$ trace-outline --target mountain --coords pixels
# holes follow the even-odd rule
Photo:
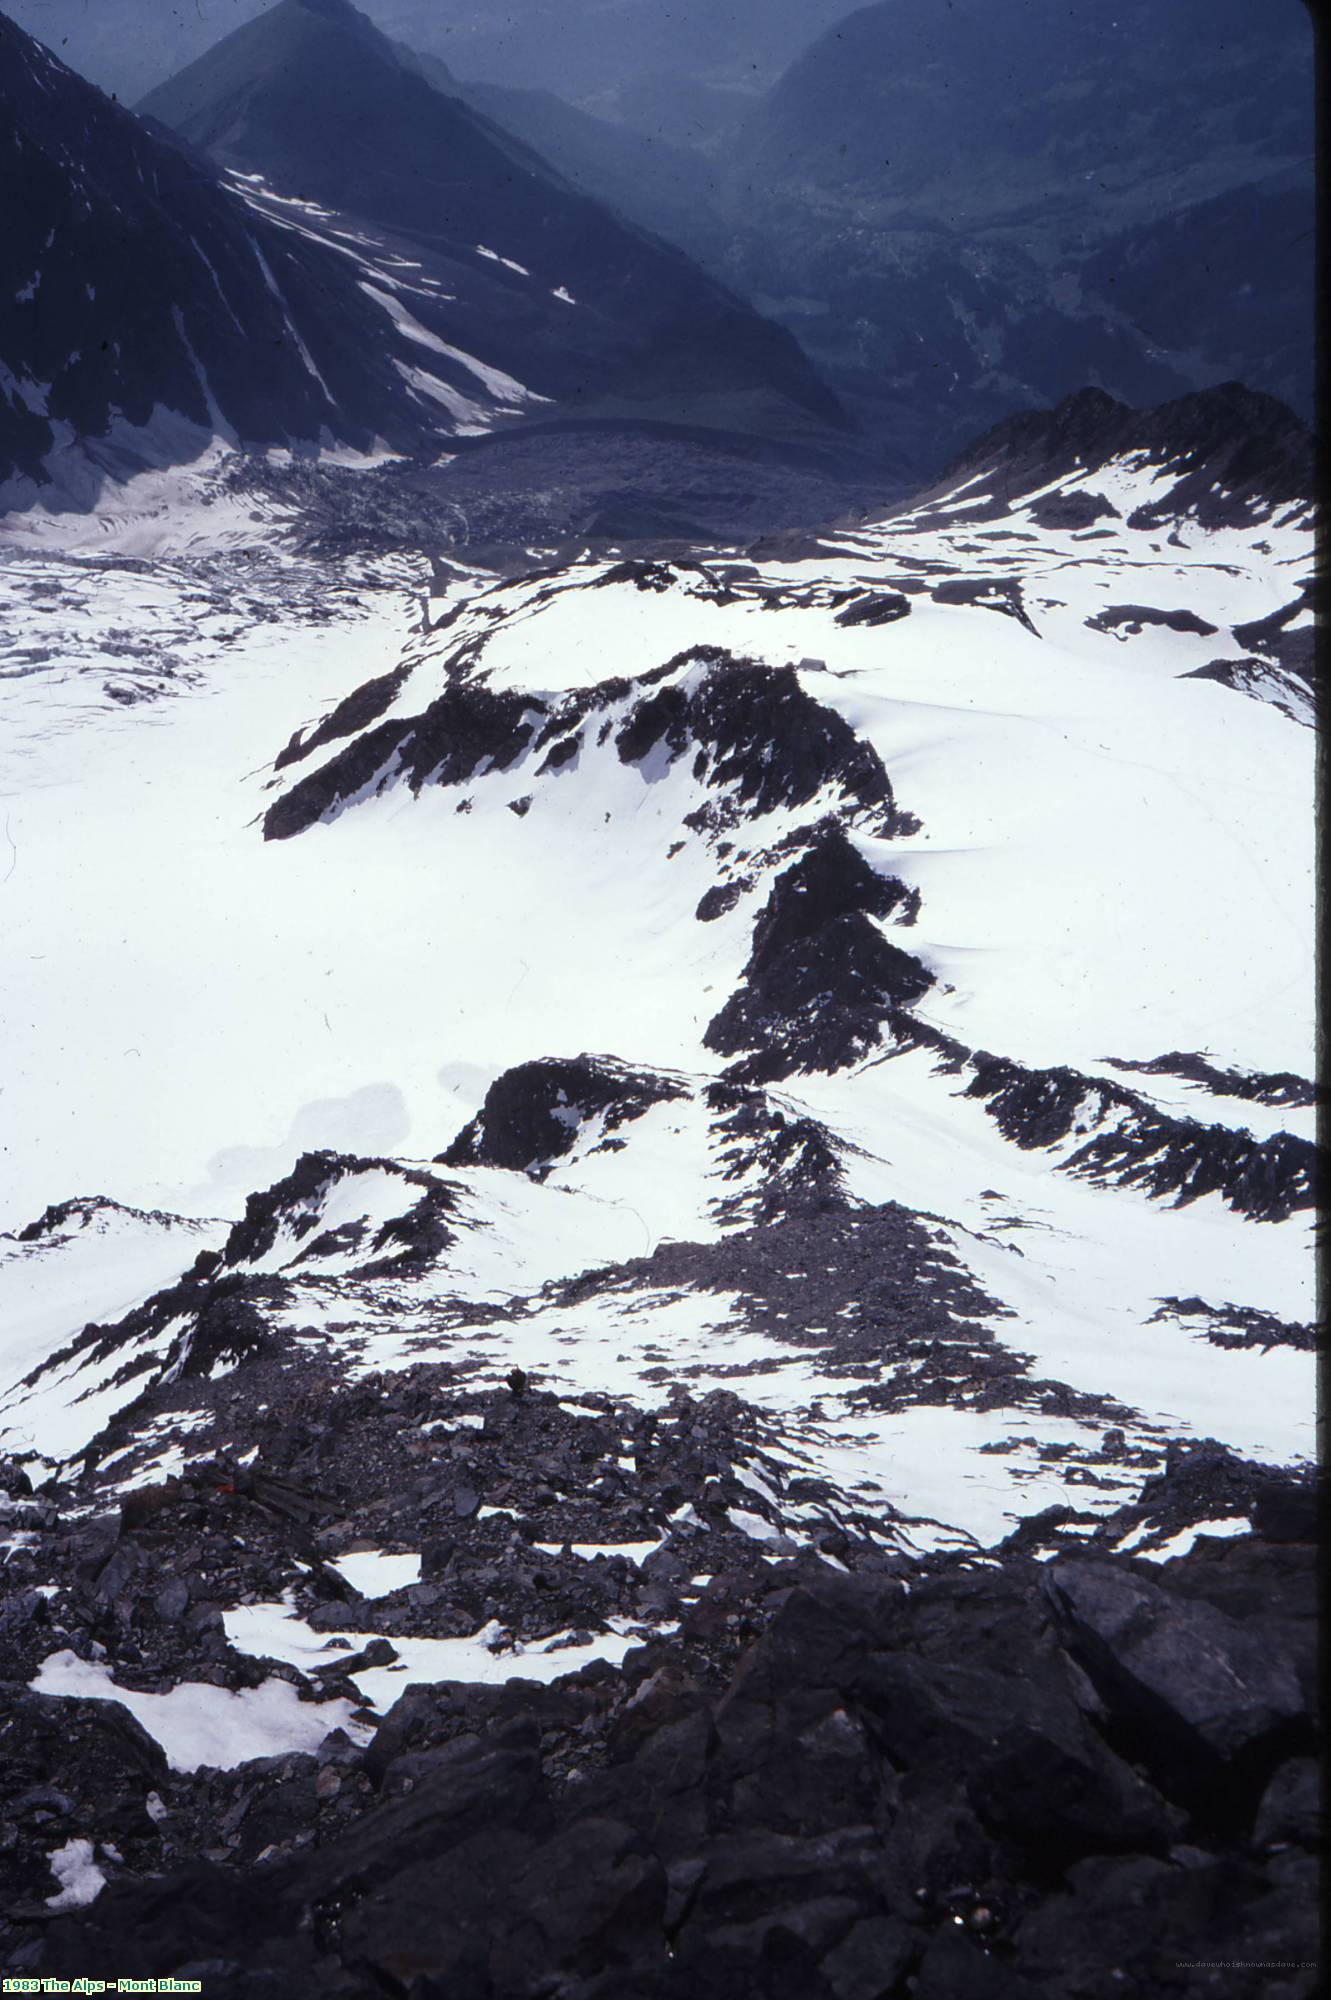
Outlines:
[[[1091,517],[1073,524],[1053,518],[1068,509],[1071,478],[1081,487],[1098,473],[1114,484],[1117,467],[1127,464],[1138,477],[1150,468],[1160,488],[1129,516],[1129,526],[1176,528],[1182,515],[1204,528],[1246,527],[1280,515],[1301,516],[1314,489],[1316,472],[1314,437],[1295,413],[1272,398],[1233,382],[1146,411],[1133,409],[1096,390],[1083,390],[1052,410],[1022,413],[1006,419],[969,446],[942,477],[941,490],[948,494],[967,473],[967,510],[980,519],[986,502],[996,515],[1028,497],[1041,524],[1091,526]],[[1113,514],[1106,502],[1095,518]]]
[[[792,329],[840,388],[884,427],[913,426],[918,453],[952,449],[1015,405],[1043,406],[1090,382],[1137,404],[1238,378],[1310,414],[1312,375],[1312,33],[1305,7],[1291,0],[1260,16],[1242,0],[1101,6],[1030,0],[1017,33],[1007,12],[967,0],[942,8],[881,0],[834,26],[794,63],[714,161],[731,239],[719,269]]]
[[[196,460],[213,445],[438,457],[439,451],[561,399],[582,411],[820,439],[841,415],[792,340],[702,275],[688,260],[585,199],[487,121],[409,74],[349,8],[337,20],[291,4],[271,29],[295,57],[322,48],[331,102],[350,63],[365,76],[356,114],[390,113],[398,85],[407,91],[436,174],[469,163],[442,213],[416,186],[405,222],[427,229],[431,243],[343,221],[327,206],[268,187],[259,174],[220,170],[169,132],[116,106],[0,17],[0,93],[6,105],[14,203],[4,235],[5,286],[0,319],[0,481],[8,504],[87,504],[146,467]],[[388,168],[366,199],[392,219],[394,181]],[[574,278],[584,296],[540,275],[541,266]]]
[[[434,454],[459,429],[480,429],[531,400],[520,384],[442,342],[399,304],[400,279],[363,244],[354,251],[304,211],[297,223],[289,206],[265,204],[102,96],[0,17],[0,93],[6,108],[10,203],[3,237],[4,283],[0,314],[0,481],[15,481],[10,499],[85,495],[143,465],[197,457],[215,437],[262,447],[327,444]]]
[[[662,9],[655,0],[622,0],[610,11],[595,0],[512,0],[500,11],[471,0],[369,0],[366,12],[385,31],[450,63],[463,77],[510,87],[555,90],[576,101],[614,90],[646,74],[712,86],[739,102],[773,80],[817,33],[852,10],[848,0],[733,0],[721,7],[690,0]],[[78,0],[12,0],[12,17],[100,87],[131,103],[196,59],[221,37],[263,11],[267,0],[211,0],[211,5],[181,6],[178,0],[100,0],[95,9]]]
[[[413,552],[355,540],[362,492],[404,473],[349,476],[342,544],[322,554],[339,478],[323,469],[316,522],[217,467],[157,555],[137,518],[9,523],[0,575],[4,1142],[0,1157],[0,1953],[13,1982],[204,1982],[216,2000],[368,1990],[574,2000],[1157,1993],[1164,1961],[1314,1959],[1318,1721],[1313,810],[1311,438],[1294,412],[1228,384],[1142,410],[1090,389],[976,439],[931,490],[857,527],[674,554]]]
[[[689,143],[674,143],[659,130],[637,130],[630,124],[588,112],[547,90],[460,80],[439,57],[397,43],[397,55],[445,95],[459,97],[534,150],[584,193],[608,201],[637,224],[675,241],[697,235],[700,214],[712,201],[714,175],[705,156]]]
[[[389,230],[435,271],[483,272],[504,288],[504,310],[484,318],[488,354],[545,394],[600,412],[682,417],[703,412],[735,429],[781,422],[808,430],[842,421],[838,407],[794,342],[667,244],[648,236],[575,189],[529,149],[461,100],[443,94],[347,0],[282,0],[147,98],[140,108],[234,170],[260,172],[273,186]],[[466,341],[480,337],[482,320],[472,323],[460,301]]]
[[[932,491],[853,529],[630,559],[583,551],[504,567],[353,546],[319,557],[295,512],[195,503],[168,556],[147,555],[135,521],[11,529],[0,570],[0,787],[5,793],[0,1305],[0,1956],[15,1978],[203,1980],[212,1995],[450,1991],[506,2000],[806,1996],[1158,1993],[1162,1961],[1313,1959],[1318,1687],[1312,810],[1317,752],[1307,688],[1282,648],[1311,630],[1311,441],[1293,413],[1232,385],[1137,410],[1090,390],[980,438]]]
[[[743,95],[774,79],[814,36],[850,11],[844,0],[731,0],[720,6],[687,0],[663,8],[654,0],[623,0],[610,11],[584,0],[516,0],[500,12],[474,0],[452,0],[443,10],[424,0],[381,0],[375,19],[406,42],[440,55],[464,77],[514,87],[547,88],[583,104],[648,78]]]

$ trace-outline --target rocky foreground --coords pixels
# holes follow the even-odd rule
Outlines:
[[[995,1552],[909,1557],[869,1533],[829,1529],[815,1548],[753,1533],[764,1499],[746,1462],[746,1408],[724,1391],[648,1414],[595,1396],[571,1406],[516,1374],[508,1389],[459,1393],[441,1365],[343,1387],[315,1370],[256,1359],[216,1384],[218,1399],[256,1425],[257,1448],[106,1501],[95,1473],[36,1492],[11,1463],[0,1527],[10,1546],[0,1627],[0,1958],[9,1974],[198,1977],[209,1996],[387,1994],[452,2000],[767,1995],[797,2000],[1190,1994],[1310,1996],[1317,1990],[1318,1795],[1316,1502],[1310,1482],[1255,1468],[1216,1446],[1174,1447],[1165,1472],[1065,1556],[1068,1508],[1030,1519]],[[276,1693],[308,1714],[310,1749],[227,1764],[241,1748],[247,1701]],[[414,1680],[405,1637],[476,1634],[491,1660],[464,1679]],[[419,1580],[363,1598],[348,1549],[419,1548]],[[312,1647],[302,1666],[262,1655],[261,1605],[301,1620]],[[1161,1562],[1113,1552],[1149,1522],[1176,1530],[1184,1553]],[[1198,1520],[1247,1516],[1251,1533],[1193,1537]],[[622,1659],[586,1657],[594,1630],[623,1635]],[[72,1657],[105,1682],[55,1694]],[[203,1711],[220,1697],[235,1713],[231,1746]]]

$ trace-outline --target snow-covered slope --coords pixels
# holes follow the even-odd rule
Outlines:
[[[117,1335],[102,1296],[57,1315],[21,1368],[57,1424],[29,1445],[50,1461],[86,1445],[117,1401],[118,1478],[243,1441],[223,1434],[219,1385],[248,1360],[355,1377],[435,1362],[479,1387],[517,1368],[560,1392],[662,1403],[674,1387],[733,1390],[750,1409],[768,1493],[753,1518],[798,1532],[801,1478],[844,1520],[869,1513],[908,1538],[1001,1537],[1015,1518],[1068,1499],[1092,1516],[1134,1494],[1174,1437],[1209,1436],[1276,1463],[1311,1448],[1312,750],[1307,686],[1280,647],[1301,629],[1311,541],[1306,505],[1254,482],[1217,523],[1167,418],[1155,438],[1022,471],[992,446],[948,490],[873,528],[767,552],[656,564],[590,559],[505,580],[440,562],[429,585],[406,564],[328,574],[283,552],[145,562],[14,550],[4,562],[8,965],[5,1220],[93,1185],[143,1207],[236,1221],[124,1301]],[[63,1350],[90,1318],[88,1422],[62,1392]],[[119,1369],[148,1355],[161,1380],[137,1414],[123,1408],[149,1377]]]

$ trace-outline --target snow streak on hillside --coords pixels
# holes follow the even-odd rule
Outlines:
[[[801,1544],[815,1518],[866,1521],[914,1546],[971,1535],[986,1545],[1053,1501],[1093,1518],[1136,1494],[1173,1436],[1210,1436],[1277,1464],[1311,1453],[1311,738],[1308,690],[1281,650],[1305,619],[1308,524],[1293,506],[1220,529],[1168,509],[1166,474],[1129,459],[987,508],[983,474],[909,515],[783,554],[650,563],[589,559],[510,580],[439,563],[429,590],[408,561],[323,570],[273,548],[139,557],[12,547],[1,562],[7,1054],[1,1279],[17,1293],[0,1360],[0,1444],[54,1461],[81,1450],[147,1386],[152,1394],[97,1446],[131,1484],[233,1445],[218,1387],[247,1355],[308,1352],[353,1377],[442,1360],[477,1387],[519,1368],[560,1393],[663,1405],[677,1388],[733,1390],[751,1422],[749,1535]]]

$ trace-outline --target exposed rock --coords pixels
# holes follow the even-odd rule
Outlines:
[[[1308,1864],[1317,1836],[1315,1765],[1276,1748],[1296,1706],[1282,1663],[1234,1620],[1117,1560],[1059,1562],[1047,1573],[1016,1556],[987,1569],[953,1558],[909,1578],[839,1574],[806,1559],[715,1580],[673,1643],[651,1642],[616,1671],[591,1669],[552,1685],[416,1687],[400,1700],[363,1751],[331,1738],[319,1758],[284,1758],[190,1781],[168,1777],[155,1751],[136,1752],[119,1778],[122,1813],[139,1814],[111,1883],[88,1908],[9,1928],[10,1962],[65,1976],[95,1958],[151,1975],[216,1963],[225,1992],[263,1992],[259,1973],[277,1964],[292,1991],[352,1992],[365,1977],[520,2000],[552,1991],[601,2000],[626,1992],[671,2000],[744,1992],[796,2000],[889,2000],[898,1992],[1080,1998],[1110,1964],[1127,1967],[1125,1991],[1148,1991],[1151,1966],[1207,1956],[1312,1958]],[[1237,1823],[1231,1794],[1198,1783],[1178,1744],[1199,1746],[1244,1788],[1252,1823]],[[1,1731],[18,1743],[35,1722],[71,1705],[27,1697]],[[1132,1768],[1104,1739],[1136,1730],[1151,1773]],[[48,1846],[70,1837],[56,1759]],[[119,1742],[116,1710],[87,1711],[89,1722]],[[101,1839],[104,1818],[74,1817],[81,1838]],[[1313,1985],[1295,1972],[1284,1991],[1303,2000]],[[1055,1628],[1040,1618],[1041,1589],[1058,1609]],[[326,1678],[357,1663],[331,1656]]]
[[[905,824],[894,803],[891,783],[879,757],[837,712],[816,702],[791,667],[777,669],[712,648],[700,648],[671,663],[675,668],[695,661],[700,671],[691,688],[674,681],[640,702],[616,738],[617,752],[624,763],[641,763],[656,749],[673,761],[686,754],[695,755],[695,770],[713,788],[725,788],[753,815],[806,806],[831,790],[878,821],[877,830],[888,834]]]
[[[1103,495],[1085,490],[1069,492],[1054,492],[1043,495],[1032,502],[1028,509],[1031,520],[1041,527],[1055,529],[1080,530],[1094,526],[1097,521],[1121,518],[1118,511]]]
[[[1318,1088],[1313,1082],[1289,1072],[1271,1074],[1255,1073],[1217,1066],[1204,1056],[1175,1051],[1147,1061],[1131,1061],[1119,1058],[1107,1058],[1117,1069],[1146,1075],[1164,1075],[1181,1078],[1214,1094],[1276,1106],[1310,1106],[1318,1101]]]
[[[1110,605],[1097,615],[1086,620],[1087,627],[1101,632],[1138,634],[1147,627],[1155,626],[1177,632],[1190,633],[1200,636],[1214,636],[1218,628],[1188,609],[1162,609],[1137,605]]]
[[[404,781],[418,791],[426,781],[457,786],[470,778],[484,762],[488,769],[508,770],[530,744],[535,730],[528,700],[520,694],[496,694],[482,683],[452,683],[417,719],[407,724],[383,723],[361,735],[334,758],[298,782],[268,810],[263,824],[266,839],[289,839],[327,816],[348,798],[394,781]]]
[[[1218,1190],[1239,1211],[1260,1220],[1278,1221],[1313,1201],[1317,1151],[1310,1141],[1283,1132],[1259,1141],[1247,1132],[1168,1115],[1121,1086],[1064,1067],[1034,1071],[1004,1058],[978,1054],[967,1094],[982,1097],[1004,1134],[1025,1148],[1053,1145],[1089,1129],[1092,1133],[1062,1162],[1067,1169],[1095,1180],[1146,1187],[1154,1196],[1173,1194],[1181,1203]]]
[[[836,624],[842,628],[877,627],[893,623],[909,615],[911,608],[910,599],[900,592],[867,592],[857,596],[853,602],[837,613]]]
[[[886,917],[909,922],[919,904],[917,894],[871,867],[838,824],[828,821],[815,830],[799,859],[778,876],[754,929],[752,949],[740,987],[707,1027],[706,1045],[724,1055],[753,1051],[730,1071],[737,1081],[764,1082],[805,1069],[835,1070],[845,1067],[875,1045],[892,1009],[909,1006],[930,988],[932,976],[918,959],[888,941],[877,926]]]
[[[1088,1561],[1072,1560],[1056,1563],[1047,1574],[1045,1594],[1124,1738],[1138,1745],[1167,1785],[1184,1789],[1219,1784],[1227,1768],[1227,1804],[1239,1813],[1257,1774],[1266,1775],[1283,1751],[1297,1746],[1310,1727],[1306,1703],[1291,1659],[1269,1638],[1204,1602],[1182,1604],[1155,1582]]]
[[[946,475],[949,486],[966,473],[986,472],[986,488],[1011,502],[1062,477],[1091,475],[1112,461],[1131,455],[1172,475],[1155,499],[1133,511],[1129,526],[1161,529],[1190,514],[1203,527],[1246,526],[1286,509],[1310,504],[1313,487],[1313,442],[1309,430],[1290,409],[1273,398],[1231,381],[1146,410],[1134,410],[1098,389],[1081,389],[1049,411],[1028,412],[1004,420],[963,454]]]
[[[543,1059],[504,1072],[489,1088],[482,1109],[439,1158],[449,1166],[484,1165],[526,1171],[538,1177],[555,1160],[572,1150],[584,1126],[600,1115],[607,1133],[642,1115],[654,1104],[684,1096],[684,1085],[663,1074],[634,1071],[608,1057],[584,1056],[567,1060]]]

